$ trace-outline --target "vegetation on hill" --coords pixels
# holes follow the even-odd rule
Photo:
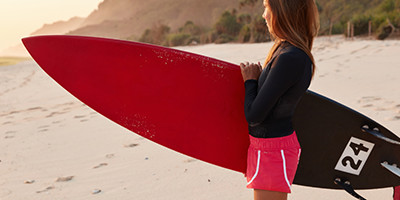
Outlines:
[[[263,0],[172,0],[164,1],[150,0],[146,1],[136,0],[104,0],[87,18],[83,19],[74,18],[66,22],[59,22],[44,26],[33,34],[52,34],[57,33],[62,34],[98,36],[139,41],[168,46],[174,46],[209,43],[241,42],[262,42],[270,40],[265,21],[261,16],[263,11]],[[354,26],[354,36],[368,35],[370,27],[372,36],[381,39],[385,38],[393,32],[400,37],[400,0],[316,0],[320,16],[321,27],[319,35],[342,34],[348,34],[348,27]]]
[[[249,42],[264,42],[270,40],[265,21],[261,16],[263,11],[262,0],[241,0],[238,5],[238,9],[223,12],[215,23],[211,27],[199,26],[190,21],[188,21],[176,31],[171,32],[171,28],[164,24],[160,24],[144,31],[139,41],[144,42],[167,46],[177,46],[204,43]],[[320,35],[341,34],[347,34],[348,24],[354,24],[354,36],[365,35],[369,34],[369,24],[371,24],[371,33],[379,39],[384,39],[390,33],[400,28],[400,0],[318,0],[316,1],[320,16],[320,22],[321,24]],[[248,8],[244,11],[243,12],[243,8]]]
[[[178,46],[195,44],[214,43],[241,42],[262,42],[269,41],[270,39],[265,21],[261,16],[262,12],[262,2],[257,0],[245,0],[240,2],[239,10],[233,9],[230,11],[224,11],[212,27],[208,27],[196,25],[192,21],[188,21],[175,32],[170,32],[171,29],[166,24],[159,24],[151,28],[145,30],[139,40],[139,41],[149,43],[167,46]],[[241,10],[247,7],[247,12]],[[134,38],[129,38],[127,39],[134,40]]]
[[[382,39],[381,37],[385,32],[385,27],[391,27],[394,29],[400,28],[400,0],[328,0],[317,0],[319,6],[321,26],[320,34],[324,35],[331,34],[346,34],[347,27],[349,22],[354,25],[354,35],[366,35],[369,31],[369,23],[371,23],[371,30],[373,34]]]

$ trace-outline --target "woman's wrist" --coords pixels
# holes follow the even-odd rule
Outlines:
[[[244,81],[245,88],[246,86],[247,85],[251,85],[255,84],[258,85],[258,80],[254,79],[248,79]]]
[[[251,77],[252,76],[248,77],[243,77],[244,82],[251,80],[256,81],[258,81],[258,77],[253,77],[255,76]]]

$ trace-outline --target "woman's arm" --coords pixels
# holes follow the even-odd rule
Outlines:
[[[264,121],[281,96],[292,86],[293,86],[302,74],[307,60],[302,55],[290,52],[278,55],[275,59],[272,65],[269,73],[263,85],[258,86],[258,81],[254,80],[249,80],[245,81],[245,116],[250,126],[259,124]],[[258,87],[261,87],[259,91],[257,93]]]

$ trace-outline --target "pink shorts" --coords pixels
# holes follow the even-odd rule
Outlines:
[[[282,192],[289,193],[291,192],[291,187],[296,172],[301,150],[297,137],[295,132],[288,136],[276,138],[257,138],[250,136],[250,145],[248,150],[247,167],[246,177],[247,179],[247,188]]]

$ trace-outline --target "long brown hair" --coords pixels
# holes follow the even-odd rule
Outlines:
[[[265,64],[271,60],[273,54],[279,46],[281,42],[285,40],[295,46],[303,50],[310,58],[313,66],[312,75],[314,75],[315,69],[315,62],[311,51],[314,39],[317,36],[319,28],[319,16],[316,4],[315,4],[314,0],[264,0],[267,7],[268,5],[271,12],[271,17],[270,32],[275,41],[267,57]]]

